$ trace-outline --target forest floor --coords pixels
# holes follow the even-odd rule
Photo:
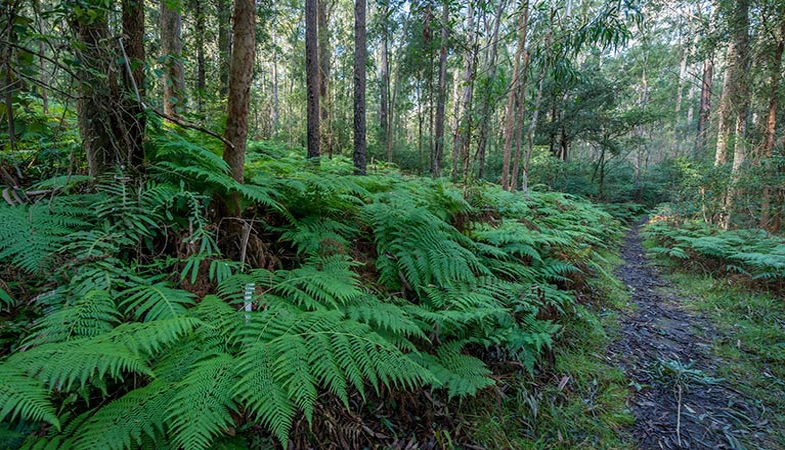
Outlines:
[[[769,413],[759,399],[752,398],[718,375],[726,361],[712,352],[714,341],[723,338],[709,316],[690,307],[691,297],[682,293],[674,284],[662,277],[646,258],[638,223],[625,238],[621,254],[623,261],[616,274],[629,290],[632,307],[621,313],[617,339],[609,347],[609,355],[626,374],[635,392],[629,404],[636,422],[629,430],[641,449],[717,449],[774,448],[767,432],[773,424],[766,418]]]

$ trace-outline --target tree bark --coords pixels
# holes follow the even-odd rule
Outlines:
[[[184,70],[182,55],[181,24],[180,4],[171,0],[161,0],[160,9],[161,55],[164,62],[163,103],[163,109],[165,114],[177,117],[185,111],[185,93]]]
[[[779,93],[782,74],[782,65],[783,53],[785,50],[785,19],[781,19],[781,26],[779,40],[773,54],[771,63],[769,81],[770,85],[769,94],[769,102],[764,139],[761,155],[763,159],[770,159],[773,155],[773,149],[775,144],[777,113],[779,105]],[[779,231],[771,227],[771,188],[768,182],[764,182],[764,186],[762,191],[761,210],[761,214],[759,226],[772,232]]]
[[[707,128],[711,110],[711,101],[713,82],[713,57],[710,55],[703,63],[700,100],[700,104],[695,145],[695,156],[699,158],[703,155],[706,149],[708,141],[708,132]]]
[[[196,86],[197,100],[197,112],[201,120],[204,119],[204,98],[206,94],[206,67],[204,37],[206,33],[206,20],[205,13],[202,7],[202,0],[194,0],[193,4],[195,17],[195,41],[197,56]]]
[[[506,116],[504,128],[504,141],[503,158],[501,180],[502,189],[506,190],[510,190],[510,171],[511,155],[513,142],[516,111],[516,94],[519,84],[524,84],[525,74],[521,73],[521,61],[526,45],[526,37],[528,25],[528,20],[529,4],[528,0],[522,0],[518,29],[518,41],[513,66],[513,71],[506,110]]]
[[[218,64],[219,86],[219,94],[222,99],[228,94],[229,74],[230,72],[232,44],[231,12],[229,8],[229,0],[215,0],[218,26]]]
[[[399,56],[396,62],[392,91],[389,105],[387,129],[386,139],[387,153],[387,161],[392,162],[394,138],[395,110],[397,99],[401,84],[401,78],[400,73],[402,57],[401,56],[403,47],[407,36],[411,13],[409,13],[404,21],[401,39],[396,54]]]
[[[321,125],[320,123],[321,152],[326,152],[332,158],[331,102],[330,99],[330,36],[329,27],[331,6],[327,3],[332,0],[317,0],[318,26],[318,41],[319,79],[320,115]]]
[[[121,69],[124,91],[132,95],[124,95],[124,104],[125,120],[128,124],[129,141],[132,145],[128,149],[130,154],[129,161],[132,166],[139,168],[143,167],[144,155],[144,137],[146,126],[146,120],[143,103],[145,96],[145,61],[146,55],[144,43],[145,21],[144,0],[122,0],[122,21],[124,37],[123,42],[132,70],[131,74]]]
[[[431,169],[431,175],[435,178],[440,176],[443,159],[445,144],[444,136],[445,114],[446,91],[447,75],[447,46],[449,19],[449,1],[443,0],[441,27],[441,41],[439,61],[439,73],[435,125],[435,141],[433,161]]]
[[[307,95],[307,154],[308,158],[316,158],[320,156],[320,131],[319,84],[318,37],[318,15],[317,0],[306,0],[305,18],[306,26],[306,73]]]
[[[233,146],[225,145],[223,157],[230,169],[230,175],[241,184],[244,180],[244,167],[246,144],[248,133],[248,122],[250,102],[250,89],[252,81],[255,56],[255,0],[234,0],[233,27],[233,47],[228,89],[227,120],[225,135],[226,139],[231,142]],[[230,213],[239,214],[239,203],[236,198],[228,205]]]
[[[717,143],[715,153],[715,166],[720,166],[727,163],[728,143],[730,136],[730,131],[732,120],[731,104],[732,98],[730,94],[732,89],[733,70],[733,62],[736,58],[735,42],[731,42],[728,46],[727,53],[728,66],[724,75],[723,86],[718,113],[718,128]]]
[[[462,81],[463,90],[460,101],[461,103],[461,116],[456,129],[453,150],[453,170],[452,179],[454,183],[458,181],[459,174],[458,169],[458,161],[466,169],[464,160],[470,137],[470,131],[472,124],[472,119],[471,115],[472,111],[473,89],[475,72],[474,68],[475,62],[475,28],[474,15],[475,9],[471,0],[467,4],[468,9],[466,19],[466,26],[468,33],[468,46],[466,50],[464,61],[465,66]]]
[[[488,137],[493,111],[491,106],[493,89],[496,77],[496,62],[498,47],[498,38],[501,19],[502,15],[507,4],[507,0],[499,0],[499,4],[495,16],[491,42],[490,52],[485,65],[485,72],[488,73],[488,80],[483,98],[483,103],[481,107],[481,120],[478,141],[478,149],[477,153],[478,165],[478,179],[482,179],[484,174]]]
[[[380,93],[379,116],[380,144],[386,148],[388,133],[389,118],[388,115],[390,86],[389,71],[389,59],[388,55],[389,49],[389,32],[387,24],[387,18],[389,2],[385,1],[382,6],[381,14],[383,18],[382,35],[379,75],[380,84],[379,89]]]
[[[733,144],[733,161],[729,185],[719,223],[723,229],[728,229],[731,222],[731,217],[741,175],[742,168],[746,158],[746,148],[745,133],[749,103],[748,67],[749,63],[749,18],[750,0],[738,0],[734,3],[730,25],[735,49],[733,58],[730,62],[729,70],[731,74],[731,90],[728,95],[730,103],[729,113],[735,126]]]
[[[356,175],[366,175],[366,158],[367,154],[366,141],[366,107],[365,103],[366,85],[366,58],[367,54],[366,37],[366,0],[355,0],[355,25],[354,74],[354,150],[353,157]]]

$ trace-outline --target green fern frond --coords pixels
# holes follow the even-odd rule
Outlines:
[[[136,373],[142,375],[153,376],[152,371],[147,367],[145,359],[140,355],[129,350],[125,345],[96,341],[97,338],[72,340],[64,343],[45,344],[27,351],[15,354],[8,358],[7,362],[30,376],[40,379],[52,389],[70,390],[75,384],[83,387],[91,378],[101,379],[107,375],[114,379],[121,379],[124,373]]]
[[[51,424],[59,429],[60,425],[54,408],[49,399],[49,390],[38,380],[27,376],[21,371],[8,363],[0,363],[0,422],[12,421],[19,417],[33,421],[43,421]]]
[[[184,290],[172,288],[168,282],[160,282],[153,284],[136,286],[119,294],[123,297],[127,297],[120,303],[122,307],[132,312],[136,319],[151,321],[174,318],[184,315],[187,310],[195,304],[194,295]]]
[[[26,345],[39,345],[49,343],[63,342],[74,338],[93,337],[107,332],[120,322],[120,315],[117,310],[117,306],[109,293],[103,290],[94,290],[79,298],[71,305],[62,306],[59,310],[47,314],[37,321],[32,334],[25,342]]]
[[[195,450],[210,448],[212,439],[233,424],[231,415],[237,409],[233,400],[237,378],[236,368],[237,362],[231,355],[219,354],[199,362],[182,382],[178,383],[174,397],[166,410],[166,421],[171,434],[172,444],[176,447]]]
[[[73,447],[76,450],[122,450],[136,448],[142,448],[145,440],[159,441],[164,436],[166,429],[166,417],[163,413],[171,403],[176,392],[174,383],[155,380],[146,386],[132,390],[122,397],[107,404],[99,409],[72,434],[76,437]]]

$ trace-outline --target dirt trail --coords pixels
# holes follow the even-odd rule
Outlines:
[[[753,442],[761,442],[767,421],[759,419],[760,411],[745,397],[726,382],[716,379],[716,367],[722,363],[709,353],[710,342],[696,333],[696,329],[702,330],[701,335],[713,336],[714,332],[706,319],[684,310],[683,305],[687,300],[679,297],[672,286],[660,277],[656,269],[649,265],[642,247],[638,224],[626,236],[621,254],[624,261],[617,274],[629,289],[634,310],[621,316],[619,338],[608,350],[627,375],[636,391],[630,406],[636,419],[631,431],[640,449],[747,449],[739,441],[744,437]]]

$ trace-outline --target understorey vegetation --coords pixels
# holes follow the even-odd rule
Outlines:
[[[620,223],[596,206],[565,194],[532,192],[527,195],[510,193],[488,184],[461,189],[438,180],[399,175],[394,168],[371,167],[367,177],[353,177],[351,161],[336,157],[317,166],[279,144],[253,141],[249,148],[245,185],[230,178],[226,164],[195,137],[163,132],[154,137],[154,153],[143,178],[112,170],[99,177],[56,176],[14,193],[17,199],[0,207],[1,307],[0,416],[3,445],[13,448],[263,448],[267,445],[337,447],[469,439],[449,413],[450,405],[467,405],[494,392],[503,397],[512,380],[534,380],[559,361],[554,342],[574,332],[568,320],[580,308],[575,291],[592,289],[586,280],[605,265],[602,255],[620,235]],[[214,220],[215,197],[239,194],[243,215]]]

